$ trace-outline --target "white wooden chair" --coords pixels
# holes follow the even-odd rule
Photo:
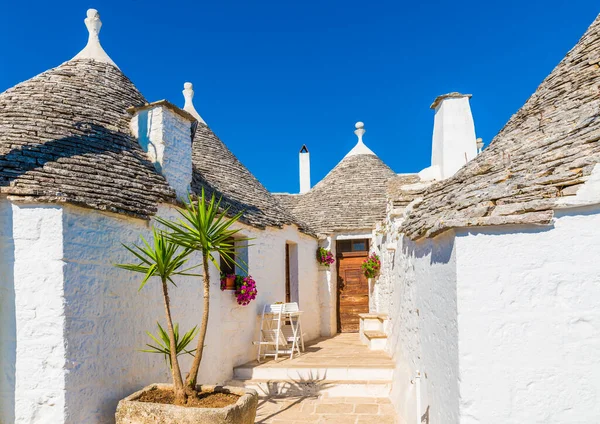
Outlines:
[[[304,343],[304,334],[302,330],[301,321],[301,315],[302,313],[299,309],[298,302],[294,302],[290,303],[284,303],[284,312],[289,320],[292,331],[293,329],[293,334],[298,337],[300,342],[301,349],[303,352],[305,348]]]
[[[260,362],[263,357],[273,356],[276,361],[280,354],[290,354],[290,359],[293,359],[295,350],[300,355],[300,342],[303,346],[302,335],[298,331],[298,327],[295,321],[290,319],[290,325],[285,324],[289,317],[289,312],[286,312],[286,304],[281,303],[279,304],[268,304],[263,307],[263,311],[261,317],[260,334],[259,332],[260,340],[253,343],[258,345],[257,361]]]

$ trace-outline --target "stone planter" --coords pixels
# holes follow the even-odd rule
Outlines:
[[[227,386],[202,386],[203,391],[227,392],[241,396],[235,404],[222,408],[202,408],[184,407],[172,405],[142,402],[135,401],[144,393],[154,387],[163,388],[171,388],[171,384],[152,384],[129,396],[119,402],[116,413],[116,424],[154,424],[158,423],[165,424],[254,424],[255,420],[258,401],[258,396],[256,390]]]

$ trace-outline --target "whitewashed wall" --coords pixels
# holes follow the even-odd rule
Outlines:
[[[14,302],[16,325],[15,423],[63,422],[65,418],[66,398],[65,400],[66,344],[64,339],[65,319],[63,288],[65,264],[63,260],[63,210],[60,206],[12,204],[12,212],[14,257]]]
[[[138,351],[149,341],[144,331],[156,332],[156,321],[165,324],[160,285],[151,280],[139,293],[140,275],[116,268],[112,264],[132,261],[132,257],[120,244],[138,242],[140,234],[150,238],[150,225],[144,221],[67,205],[61,206],[16,204],[10,207],[0,203],[0,250],[11,251],[9,220],[14,224],[14,265],[16,328],[16,382],[11,389],[10,366],[1,380],[2,402],[11,410],[0,415],[6,422],[12,422],[11,411],[16,411],[15,423],[111,423],[119,399],[149,383],[169,381],[170,376],[162,357]],[[301,233],[294,227],[260,230],[240,224],[244,235],[255,238],[248,250],[249,272],[258,283],[258,299],[246,307],[238,306],[232,292],[220,292],[217,268],[211,265],[211,318],[199,380],[204,383],[223,383],[232,376],[233,367],[253,359],[256,351],[251,343],[256,337],[258,312],[264,303],[285,300],[285,242],[296,242],[299,262],[298,273],[300,307],[305,311],[303,326],[308,339],[317,337],[320,332],[316,255],[317,240]],[[178,287],[171,290],[174,319],[186,330],[199,323],[202,315],[202,291],[199,277],[178,278]],[[0,342],[10,348],[2,351],[1,361],[11,363],[11,320],[3,321]],[[160,207],[159,214],[166,217],[174,216],[173,208]],[[3,279],[1,290],[10,292],[11,279]],[[184,373],[189,367],[191,357],[183,363]],[[1,263],[2,268],[10,269],[10,264]],[[1,313],[10,316],[10,307]]]
[[[336,304],[337,300],[337,273],[336,269],[337,263],[327,266],[319,265],[318,271],[319,287],[318,299],[321,319],[320,328],[321,336],[329,337],[337,333],[337,308]],[[335,236],[329,236],[319,241],[319,247],[331,250],[332,254],[336,257],[336,249]]]
[[[456,241],[458,272],[458,320],[459,326],[461,423],[597,423],[600,416],[600,270],[598,258],[600,254],[600,208],[557,213],[553,228],[500,228],[484,231],[459,233]]]
[[[257,299],[249,305],[244,307],[238,305],[232,291],[219,292],[221,299],[221,333],[223,350],[220,382],[231,378],[233,367],[255,359],[256,349],[252,347],[252,341],[258,340],[259,316],[265,304],[281,301],[285,301],[285,242],[297,243],[298,263],[298,282],[299,306],[304,312],[302,319],[302,326],[308,340],[318,337],[320,333],[320,315],[318,297],[318,282],[316,256],[317,240],[298,231],[295,227],[286,226],[282,229],[269,228],[261,230],[241,225],[243,235],[252,238],[248,252],[248,262],[249,274],[257,281],[258,294]]]
[[[5,198],[0,198],[0,424],[9,424],[15,421],[15,387],[16,341],[15,295],[13,274],[14,254],[14,249],[12,231],[12,206]]]
[[[597,263],[600,246],[597,230],[600,226],[600,208],[558,211],[553,227],[502,227],[452,232],[418,243],[402,238],[396,243],[398,250],[383,252],[383,271],[390,299],[389,304],[390,327],[387,350],[394,357],[397,366],[393,380],[392,399],[401,417],[407,422],[416,422],[415,371],[421,370],[422,415],[427,414],[431,423],[473,423],[540,422],[552,424],[565,423],[593,423],[600,414],[600,367],[597,360],[600,349],[600,276]],[[392,225],[387,236],[393,236],[395,230]]]
[[[458,418],[458,346],[456,304],[456,253],[452,236],[448,235],[437,239],[416,244],[402,237],[398,242],[396,251],[384,252],[383,273],[390,273],[389,288],[385,293],[389,298],[388,352],[393,358],[396,364],[392,388],[391,398],[401,417],[407,422],[416,422],[416,390],[413,382],[418,369],[422,374],[421,384],[422,415],[428,413],[431,423],[456,423]]]

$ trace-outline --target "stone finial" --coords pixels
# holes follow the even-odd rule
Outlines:
[[[184,90],[182,91],[185,101],[183,109],[189,113],[193,116],[200,122],[206,125],[206,123],[199,114],[196,110],[193,103],[194,92],[193,88],[193,84],[190,82],[185,82],[184,85]]]
[[[358,141],[354,148],[346,155],[346,157],[356,155],[362,154],[366,154],[375,155],[363,142],[363,135],[367,132],[364,128],[364,123],[360,121],[355,124],[356,129],[354,132],[358,138]]]
[[[362,138],[366,131],[364,128],[364,123],[360,121],[355,124],[356,131],[355,129],[354,133],[357,135],[359,144],[360,143],[364,143],[363,142]]]
[[[72,59],[92,59],[97,61],[111,64],[118,68],[118,67],[106,53],[100,44],[99,35],[102,24],[98,11],[94,9],[88,9],[86,18],[84,21],[89,33],[87,45]]]
[[[481,153],[484,145],[483,140],[482,138],[477,138],[476,140],[476,144],[478,153]]]

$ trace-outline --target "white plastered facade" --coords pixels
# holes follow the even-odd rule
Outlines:
[[[140,276],[113,266],[133,259],[119,243],[132,243],[151,236],[150,222],[67,205],[13,203],[3,198],[0,202],[0,249],[5,254],[0,265],[2,272],[2,331],[0,335],[2,373],[0,377],[1,410],[0,423],[103,423],[112,421],[118,400],[151,382],[168,382],[170,377],[163,358],[140,351],[149,340],[144,331],[156,332],[156,321],[164,323],[164,311],[160,290],[153,280],[139,292]],[[220,290],[218,270],[211,264],[211,315],[205,350],[199,380],[204,383],[222,384],[232,377],[233,367],[254,359],[255,351],[251,342],[257,338],[258,314],[264,304],[282,300],[285,296],[285,243],[292,243],[296,250],[297,262],[298,300],[304,312],[303,327],[308,340],[320,335],[320,318],[315,254],[317,239],[299,232],[295,226],[259,229],[238,223],[243,235],[254,239],[247,252],[249,272],[257,282],[259,292],[256,300],[246,307],[237,305],[233,292]],[[202,316],[201,284],[198,277],[178,278],[178,287],[171,289],[174,318],[184,331],[199,324]],[[167,205],[159,207],[159,216],[174,217],[175,210]],[[190,358],[183,358],[183,371],[189,368]]]
[[[394,249],[382,249],[383,270],[376,287],[373,310],[388,313],[390,319],[387,350],[397,362],[391,398],[401,417],[407,422],[416,422],[416,388],[414,382],[417,371],[421,372],[421,416],[433,423],[469,423],[543,422],[552,424],[594,422],[600,414],[600,370],[595,362],[600,350],[600,314],[597,310],[600,295],[597,256],[600,251],[597,229],[600,225],[600,207],[597,205],[557,211],[553,225],[544,227],[496,227],[449,231],[433,239],[414,242],[397,233],[398,220],[387,220],[382,245],[392,243]]]

